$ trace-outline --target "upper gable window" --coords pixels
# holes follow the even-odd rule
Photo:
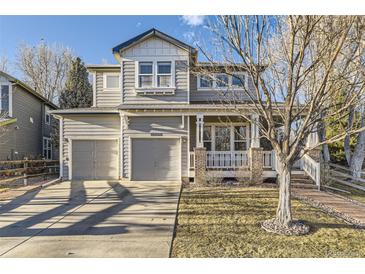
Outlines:
[[[105,86],[103,86],[107,89],[118,89],[119,87],[119,74],[105,74]]]
[[[160,87],[171,87],[172,76],[171,71],[171,62],[157,62],[157,86]]]
[[[153,63],[151,62],[140,62],[139,65],[139,69],[138,86],[141,87],[152,87],[153,85]]]

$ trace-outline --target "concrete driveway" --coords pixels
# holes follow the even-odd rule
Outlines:
[[[178,200],[181,184],[177,182],[128,182],[92,181],[75,181],[61,183],[28,193],[10,201],[0,201],[0,256],[5,257],[168,257],[172,239]]]

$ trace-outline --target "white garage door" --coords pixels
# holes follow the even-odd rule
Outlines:
[[[163,181],[180,180],[180,139],[174,139],[136,138],[132,140],[132,180],[143,181]]]
[[[118,142],[117,140],[72,140],[72,179],[118,179]]]

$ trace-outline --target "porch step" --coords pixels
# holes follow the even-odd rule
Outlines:
[[[308,175],[304,174],[292,174],[291,178],[295,180],[296,179],[303,179],[308,180],[306,179],[310,180],[310,177]]]
[[[292,181],[291,186],[292,188],[307,189],[317,189],[317,186],[315,184],[303,183],[293,183]]]
[[[305,174],[292,174],[291,181],[291,186],[294,188],[313,189],[317,189],[317,187],[311,178]]]

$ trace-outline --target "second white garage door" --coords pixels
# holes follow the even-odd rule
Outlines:
[[[118,179],[118,158],[119,160],[118,151],[118,140],[72,140],[72,179],[96,179],[100,180],[105,179]]]
[[[176,138],[172,139],[138,138],[132,138],[132,160],[131,162],[132,166],[131,170],[132,172],[131,176],[132,180],[143,181],[165,181],[180,180],[180,152],[181,148],[180,144],[180,140]]]

